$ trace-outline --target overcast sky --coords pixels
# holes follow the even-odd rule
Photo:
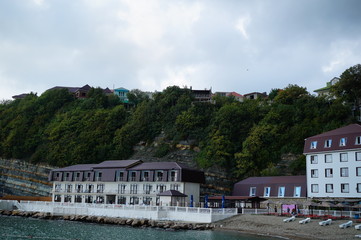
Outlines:
[[[325,86],[326,82],[337,76],[350,67],[361,62],[361,0],[250,0],[246,1],[240,0],[100,0],[0,0],[0,99],[11,99],[11,96],[23,93],[36,92],[40,95],[47,89],[56,86],[80,87],[86,84],[95,87],[138,89],[145,91],[160,91],[169,86],[191,86],[195,89],[212,88],[212,92],[221,91],[235,91],[241,94],[257,91],[269,93],[272,88],[284,88],[289,84],[296,84],[306,88],[309,92]]]

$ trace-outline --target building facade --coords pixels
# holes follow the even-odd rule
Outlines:
[[[234,185],[233,196],[263,197],[264,198],[306,198],[307,194],[306,176],[271,176],[269,177],[251,177],[246,179],[239,182]]]
[[[49,180],[53,182],[52,201],[58,202],[97,203],[104,203],[129,204],[136,205],[140,204],[151,205],[161,205],[160,197],[162,193],[168,190],[174,190],[188,196],[192,196],[195,202],[199,202],[200,183],[204,183],[204,173],[200,171],[188,168],[187,166],[174,162],[160,162],[144,163],[139,160],[115,160],[113,161],[107,161],[97,164],[76,165],[54,170],[49,174]]]
[[[308,196],[312,198],[361,198],[361,126],[357,124],[352,124],[347,126],[330,131],[305,139],[304,152],[306,157]]]

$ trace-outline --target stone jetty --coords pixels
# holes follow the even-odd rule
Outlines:
[[[73,215],[62,215],[64,216],[52,215],[51,213],[41,212],[32,212],[16,210],[0,210],[0,215],[15,216],[27,217],[43,219],[56,220],[79,221],[92,223],[107,224],[120,225],[134,227],[145,227],[165,229],[174,230],[212,230],[216,228],[216,224],[187,223],[185,222],[165,221],[158,221],[146,219],[120,218],[103,217],[95,216]]]

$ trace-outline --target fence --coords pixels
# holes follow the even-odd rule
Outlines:
[[[227,218],[237,214],[237,209],[233,208],[216,209],[212,208],[173,207],[163,206],[129,205],[107,204],[68,203],[46,202],[22,201],[20,203],[20,210],[27,211],[48,212],[54,215],[77,215],[100,216],[109,217],[132,218],[145,218],[155,220],[166,220],[183,221],[205,223],[209,223]]]

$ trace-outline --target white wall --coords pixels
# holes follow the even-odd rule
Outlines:
[[[331,152],[326,152],[311,154],[306,154],[307,178],[307,187],[308,197],[314,197],[318,198],[327,197],[331,197],[361,198],[361,193],[356,192],[357,183],[361,183],[361,176],[356,176],[356,168],[361,166],[361,161],[356,161],[355,153],[361,151],[361,149],[356,149],[358,150],[354,150]],[[341,184],[348,183],[349,185],[349,193],[341,193]],[[345,167],[349,168],[348,169],[348,177],[341,177],[340,173],[340,169]],[[325,178],[325,169],[332,168],[333,170],[333,177]],[[340,162],[340,153],[347,153],[348,161],[346,162]],[[325,154],[332,154],[332,163],[325,163]],[[318,178],[311,178],[311,169],[318,169]],[[333,184],[333,193],[326,193],[326,184]],[[319,188],[319,193],[313,193],[311,187],[312,184],[318,184]],[[317,155],[318,159],[318,164],[311,164],[311,155]]]

